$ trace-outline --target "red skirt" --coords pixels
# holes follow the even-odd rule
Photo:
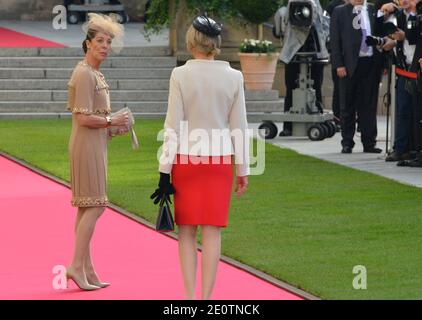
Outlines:
[[[175,219],[176,225],[209,225],[223,227],[228,226],[228,217],[233,181],[233,163],[232,156],[207,156],[203,157],[178,154],[173,165],[172,172],[172,182],[175,188],[174,203]]]

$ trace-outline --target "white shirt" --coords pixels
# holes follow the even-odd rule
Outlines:
[[[227,61],[194,59],[187,61],[185,65],[174,69],[171,76],[167,115],[164,126],[164,141],[160,160],[159,171],[165,173],[171,173],[173,162],[177,153],[185,155],[204,156],[214,156],[235,155],[237,176],[244,176],[249,175],[249,141],[245,102],[243,76],[241,72],[231,68]]]
[[[361,19],[361,27],[362,29],[366,29],[366,35],[368,36],[372,35],[371,25],[370,22],[369,18],[368,9],[366,5],[359,7],[363,10],[360,11]],[[368,46],[368,51],[362,51],[362,46],[359,53],[359,57],[369,57],[373,55],[373,48],[370,46]],[[367,40],[363,38],[362,41],[363,41]]]
[[[410,65],[412,64],[415,51],[416,45],[410,45],[408,40],[406,38],[403,43],[403,52],[406,58],[406,62],[409,66]],[[406,22],[408,21],[409,17],[409,16],[414,15],[413,13],[409,13],[405,11],[404,12],[406,16]]]

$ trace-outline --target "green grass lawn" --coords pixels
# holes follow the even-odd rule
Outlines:
[[[246,195],[239,200],[233,197],[232,201],[229,226],[223,233],[223,253],[322,298],[329,299],[392,299],[401,298],[422,299],[422,190],[367,173],[358,171],[305,156],[267,144],[266,151],[266,170],[262,176],[250,176],[250,186]],[[140,140],[140,150],[132,151],[129,137],[115,138],[109,145],[109,197],[112,202],[154,223],[157,210],[149,198],[158,181],[156,152],[161,143],[156,141],[157,132],[162,128],[162,120],[138,120],[136,129]],[[31,164],[65,180],[69,180],[68,161],[68,141],[71,125],[70,120],[1,120],[0,125],[0,149]],[[367,290],[354,290],[352,284],[354,275],[352,271],[355,265],[364,265],[367,269]]]

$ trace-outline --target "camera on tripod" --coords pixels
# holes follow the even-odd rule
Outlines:
[[[304,27],[308,27],[309,28],[312,26],[313,22],[313,16],[314,12],[313,11],[312,4],[308,2],[293,2],[293,0],[290,4],[289,9],[289,21],[292,26]]]
[[[264,129],[263,138],[272,140],[278,133],[276,122],[292,122],[292,136],[307,136],[314,141],[333,137],[336,132],[336,126],[333,121],[334,117],[332,113],[325,112],[321,102],[317,101],[312,72],[313,66],[323,66],[329,62],[329,55],[326,44],[329,33],[329,18],[324,14],[319,0],[289,0],[286,6],[281,7],[274,16],[275,24],[273,28],[274,37],[283,38],[283,46],[280,55],[280,60],[284,63],[298,65],[299,72],[296,90],[292,89],[292,101],[290,110],[279,114],[265,114],[259,118],[262,122],[258,129]]]

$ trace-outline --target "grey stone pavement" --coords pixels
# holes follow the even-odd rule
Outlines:
[[[82,28],[82,24],[74,25],[67,24],[67,29],[62,29],[58,30],[54,29],[51,22],[39,21],[8,21],[4,20],[0,22],[0,27],[9,29],[27,34],[47,40],[59,43],[69,47],[80,47],[85,37]],[[164,30],[161,34],[152,36],[150,42],[144,37],[142,33],[144,29],[142,23],[128,23],[124,25],[125,27],[125,35],[124,42],[125,46],[130,47],[155,46],[168,46],[169,40],[168,30]]]
[[[363,153],[363,149],[358,132],[355,137],[355,146],[352,154],[341,154],[341,136],[338,132],[334,137],[323,141],[314,142],[305,137],[277,137],[269,142],[281,148],[286,148],[291,149],[301,154],[306,155],[352,168],[368,172],[394,180],[404,184],[411,185],[422,189],[422,168],[397,167],[395,163],[385,162],[385,152],[380,154],[371,154]],[[378,142],[377,146],[385,151],[386,129],[386,116],[378,116]],[[257,129],[260,123],[252,123],[249,128]],[[277,124],[280,132],[282,129],[282,124]]]

